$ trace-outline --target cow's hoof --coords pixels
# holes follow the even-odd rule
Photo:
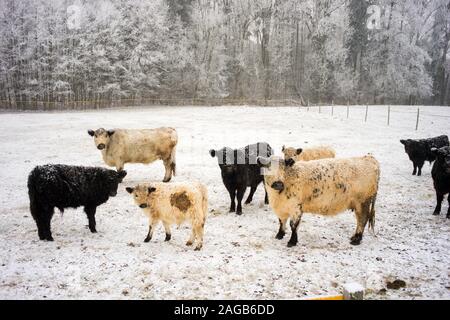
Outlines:
[[[171,234],[166,234],[165,240],[166,242],[171,240]]]
[[[237,210],[234,208],[230,208],[229,211],[231,213],[233,213]]]
[[[151,238],[148,237],[144,239],[144,243],[146,243],[150,242]]]
[[[250,204],[252,201],[252,199],[247,199],[245,203],[246,204]]]
[[[242,215],[242,211],[238,211],[237,210],[236,215],[240,215],[238,216]]]
[[[284,238],[285,234],[285,233],[280,232],[276,235],[276,239],[281,240]]]
[[[439,216],[440,214],[441,213],[436,211],[434,212],[433,213],[434,216]]]
[[[90,229],[91,233],[97,233],[97,230],[95,229]]]
[[[165,179],[164,178],[163,183],[167,183],[171,181],[171,178],[167,179]]]
[[[46,239],[47,241],[51,242],[55,241],[54,240],[52,236],[48,236]]]
[[[447,219],[450,219],[450,214],[449,212],[446,216]]]
[[[202,244],[198,244],[195,248],[194,251],[200,251],[202,247]]]
[[[289,241],[287,245],[287,247],[293,247],[297,245],[297,241]]]
[[[360,245],[362,239],[362,235],[357,234],[353,236],[352,236],[350,240],[351,240],[350,244],[356,246],[356,245]]]
[[[265,201],[265,203],[264,201],[265,205],[269,205],[269,201]]]
[[[186,244],[186,246],[192,246],[193,242],[191,241],[187,241]]]

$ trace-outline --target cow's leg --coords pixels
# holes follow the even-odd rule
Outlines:
[[[85,205],[84,210],[87,215],[89,224],[89,228],[92,234],[93,233],[97,233],[96,226],[96,222],[95,218],[96,208],[95,206],[86,206]]]
[[[265,204],[268,205],[269,203],[268,194],[264,183],[265,197]]]
[[[242,215],[242,200],[246,190],[246,185],[242,185],[244,186],[240,186],[237,191],[237,203],[238,201],[236,213],[238,215]]]
[[[50,241],[54,241],[51,231],[51,220],[54,212],[54,208],[47,208],[44,210],[44,214],[42,217],[42,221],[43,235],[45,240]]]
[[[440,215],[442,202],[445,196],[437,191],[436,192],[436,196],[437,202],[433,215]]]
[[[35,204],[31,204],[30,206],[30,210],[33,217],[36,223],[36,224],[38,231],[38,235],[40,240],[45,240],[45,227],[43,221],[44,221],[43,216],[45,212],[41,207]]]
[[[144,241],[146,243],[150,242],[150,241],[152,238],[154,230],[155,229],[157,224],[160,221],[157,219],[151,219],[150,217],[149,222],[149,228],[147,236]]]
[[[231,201],[230,205],[230,209],[229,212],[235,212],[236,210],[235,198],[236,196],[236,190],[231,188],[227,188],[230,196],[230,201]]]
[[[302,212],[292,215],[290,220],[291,232],[292,232],[291,237],[287,245],[288,247],[292,247],[297,245],[298,239],[297,233],[297,229],[300,223],[302,215]]]
[[[450,219],[450,192],[447,199],[448,201],[448,207],[449,205],[446,217],[448,219]]]
[[[362,204],[358,204],[355,209],[355,214],[357,222],[356,230],[354,235],[351,238],[351,242],[349,242],[353,245],[359,245],[361,242],[363,236],[363,232],[368,220],[370,207],[370,201],[367,202]]]
[[[192,225],[192,228],[190,237],[186,243],[187,246],[191,246],[194,243],[196,236],[194,225]]]
[[[195,251],[197,251],[201,249],[203,245],[203,239],[204,229],[204,225],[202,224],[198,224],[194,226],[194,232],[197,243],[195,247]]]
[[[257,185],[253,184],[251,187],[249,195],[247,198],[247,201],[246,199],[245,204],[250,204],[252,201],[254,194],[255,193],[257,189]]]
[[[276,236],[276,239],[280,240],[283,239],[286,233],[286,226],[287,218],[282,218],[284,219],[279,219],[279,230]]]
[[[166,222],[163,222],[164,227],[166,235],[165,240],[166,241],[170,241],[171,239],[171,233],[170,224]]]
[[[413,164],[413,171],[412,175],[416,175],[417,173],[417,165],[414,161]]]
[[[124,169],[124,164],[123,162],[120,162],[116,163],[116,168],[117,172],[123,171]]]
[[[424,165],[424,161],[420,161],[418,164],[418,176],[421,176],[422,174],[422,169]]]
[[[163,160],[163,162],[165,169],[165,175],[163,181],[164,182],[166,183],[170,181],[172,177],[172,162],[169,157],[169,159]]]

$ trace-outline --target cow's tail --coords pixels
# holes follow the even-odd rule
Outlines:
[[[206,187],[204,186],[202,186],[202,207],[204,214],[203,223],[204,225],[208,212],[208,192]]]
[[[173,128],[169,128],[172,130],[170,139],[171,139],[173,146],[170,157],[170,163],[172,173],[175,177],[176,173],[176,150],[178,142],[178,135],[175,129]]]
[[[30,210],[31,214],[35,221],[39,220],[38,211],[39,207],[38,202],[39,201],[36,188],[35,189],[35,184],[36,184],[34,176],[35,176],[35,171],[31,172],[28,178],[27,184],[28,188],[28,192],[30,204]]]
[[[375,213],[375,209],[377,194],[375,194],[371,200],[369,212],[369,221],[368,219],[369,227],[369,231],[370,229],[375,236],[375,219],[376,215]]]
[[[170,159],[170,167],[173,175],[175,176],[176,174],[176,147],[175,145],[172,149]]]

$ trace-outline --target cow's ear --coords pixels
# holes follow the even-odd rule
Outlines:
[[[285,150],[285,145],[283,145],[282,148],[282,152],[286,151]]]
[[[128,187],[127,186],[126,191],[131,194],[134,192],[134,188]]]
[[[291,167],[295,164],[295,160],[291,158],[286,160],[285,161],[285,166],[287,167]]]
[[[108,130],[107,132],[108,136],[112,136],[115,132],[115,130]]]
[[[118,173],[120,181],[121,183],[123,179],[127,174],[127,171],[123,170],[119,171]]]
[[[404,145],[406,145],[407,141],[405,140],[400,140],[400,143]]]
[[[296,154],[299,155],[303,152],[303,149],[302,148],[298,148],[296,151]]]
[[[212,149],[209,151],[209,152],[212,158],[213,156],[213,159],[216,155],[216,151]]]
[[[149,186],[148,191],[149,194],[156,191],[156,188],[152,187],[150,187]]]
[[[261,157],[257,157],[257,163],[259,167],[269,168],[271,164],[271,162],[270,158]]]
[[[93,130],[88,130],[88,134],[93,137],[95,135],[95,131]]]

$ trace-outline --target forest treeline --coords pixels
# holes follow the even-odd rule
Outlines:
[[[300,103],[320,103],[419,104],[450,105],[450,0],[155,0],[60,0],[0,0],[0,108],[21,109],[99,107],[143,101],[194,101],[259,101],[292,99]]]

